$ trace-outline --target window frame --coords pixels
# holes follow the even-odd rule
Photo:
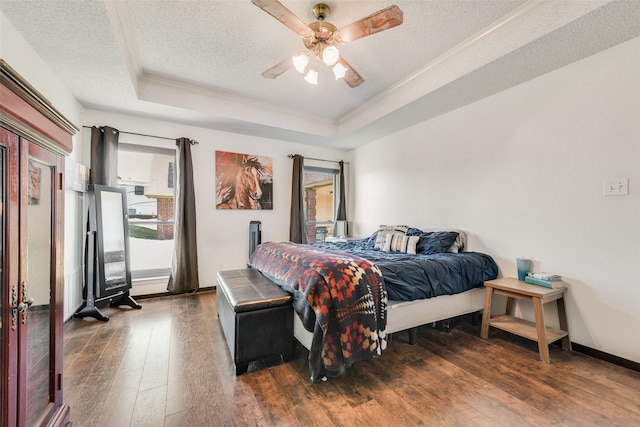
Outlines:
[[[322,226],[327,225],[335,227],[339,199],[340,185],[339,181],[340,173],[340,169],[327,167],[314,166],[303,164],[303,192],[306,192],[307,187],[304,183],[304,174],[308,172],[313,172],[329,174],[333,176],[333,183],[332,181],[333,191],[331,213],[331,220],[312,221],[308,219],[308,210],[305,193],[304,201],[305,225]],[[313,237],[309,235],[309,231],[307,226],[307,237],[308,241],[315,241],[315,234]]]

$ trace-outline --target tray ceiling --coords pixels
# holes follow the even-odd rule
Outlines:
[[[207,1],[12,1],[0,0],[0,10],[85,108],[119,112],[250,135],[348,149],[490,95],[640,35],[640,1],[557,0],[544,2],[519,0],[347,1],[327,2],[333,11],[327,20],[339,28],[394,3],[404,11],[404,24],[339,47],[341,53],[365,80],[356,89],[333,79],[329,68],[320,66],[319,85],[311,86],[292,68],[274,80],[263,78],[260,73],[305,48],[299,36],[247,0]],[[315,21],[311,10],[316,1],[280,0],[288,8],[306,23]]]

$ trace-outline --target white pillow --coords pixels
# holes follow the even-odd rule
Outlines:
[[[391,233],[387,233],[384,240],[384,245],[382,249],[382,250],[386,252],[390,252],[393,239],[393,234]]]
[[[403,248],[404,248],[403,252],[405,252],[409,254],[416,254],[416,247],[418,242],[420,238],[420,236],[405,236],[406,241],[407,239],[406,246],[403,242]]]
[[[387,233],[385,240],[385,245],[382,250],[386,252],[399,252],[411,254],[416,254],[416,247],[420,237],[418,236],[409,236],[397,234]]]
[[[398,234],[393,234],[391,237],[391,245],[390,250],[394,252],[405,252],[406,250],[405,238],[407,237],[406,235]]]

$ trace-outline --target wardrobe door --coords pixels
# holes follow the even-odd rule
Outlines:
[[[18,225],[19,199],[18,148],[19,140],[18,136],[4,128],[0,126],[0,282],[0,356],[2,372],[0,386],[0,425],[17,425],[17,414],[18,402],[17,398],[18,362],[18,315],[17,311],[18,301]]]
[[[62,332],[57,325],[61,325],[62,303],[61,296],[62,264],[62,251],[59,237],[62,233],[59,205],[62,197],[61,182],[62,158],[24,140],[23,145],[28,145],[28,150],[20,150],[28,156],[21,156],[22,175],[26,185],[22,185],[20,241],[21,262],[19,334],[20,363],[20,372],[26,372],[18,381],[20,409],[18,425],[36,426],[48,423],[61,401],[62,348],[61,344]]]

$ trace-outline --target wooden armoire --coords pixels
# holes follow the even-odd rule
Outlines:
[[[24,427],[49,425],[56,426],[69,424],[69,408],[63,400],[63,316],[64,274],[63,270],[64,180],[64,158],[72,151],[72,137],[79,129],[58,112],[44,97],[4,62],[0,59],[0,217],[2,225],[0,232],[1,251],[0,256],[0,326],[1,342],[0,425]]]

